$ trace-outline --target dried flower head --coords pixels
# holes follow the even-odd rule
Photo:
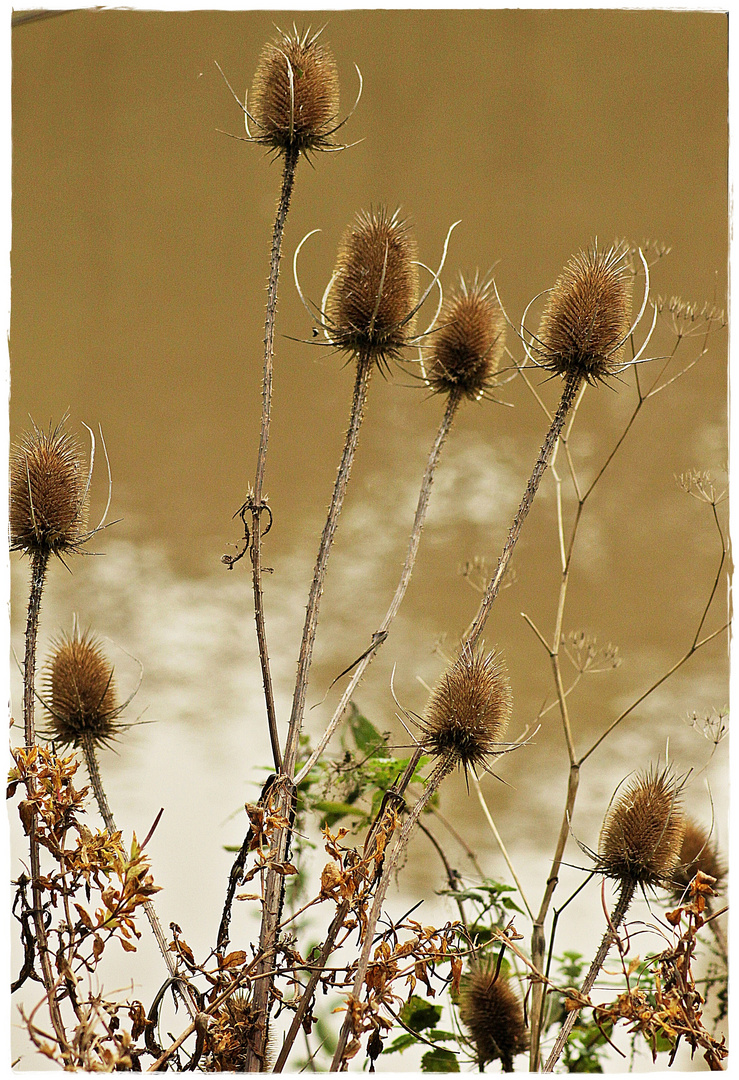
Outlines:
[[[600,835],[598,867],[604,874],[621,882],[644,886],[655,886],[668,882],[679,860],[684,831],[684,820],[680,804],[681,782],[674,777],[668,767],[659,772],[653,769],[635,777],[608,811]]]
[[[10,532],[12,549],[32,554],[59,554],[73,550],[89,538],[86,529],[88,502],[89,472],[85,469],[81,451],[74,437],[64,429],[64,421],[45,433],[34,426],[32,431],[26,432],[11,453],[10,466]]]
[[[460,984],[460,1016],[469,1033],[476,1050],[480,1066],[500,1058],[503,1072],[513,1072],[513,1058],[528,1048],[528,1039],[521,1000],[508,979],[500,973],[496,976],[495,965],[489,962],[475,965]]]
[[[502,742],[511,713],[511,693],[502,663],[494,651],[486,656],[466,645],[457,659],[441,678],[432,692],[420,724],[422,745],[427,753],[444,758],[451,758],[463,768],[486,768],[492,758],[504,750]]]
[[[714,890],[719,891],[723,885],[727,874],[727,868],[721,857],[717,843],[711,839],[709,831],[689,817],[685,823],[685,829],[679,856],[679,862],[672,872],[671,879],[674,894],[679,897],[683,895],[698,871],[715,879]]]
[[[440,327],[432,334],[425,367],[426,380],[433,391],[447,394],[457,390],[470,399],[477,399],[489,388],[499,367],[505,346],[505,318],[495,295],[490,292],[492,284],[475,281],[469,286],[462,278],[460,288],[445,301],[440,314]]]
[[[563,376],[575,375],[593,384],[621,370],[623,349],[630,330],[631,288],[631,273],[628,261],[629,251],[628,246],[616,245],[603,252],[594,244],[590,249],[580,252],[571,258],[550,293],[543,312],[538,337],[532,346],[533,356],[543,368]]]
[[[76,628],[71,636],[63,635],[55,642],[52,654],[43,672],[44,703],[49,715],[49,737],[64,746],[79,746],[89,737],[96,746],[108,744],[124,728],[119,719],[123,706],[118,703],[113,667],[104,654],[101,643],[89,633],[80,635]]]
[[[335,62],[331,51],[319,39],[320,31],[312,35],[309,29],[301,36],[294,27],[292,33],[279,32],[279,36],[263,48],[254,80],[249,112],[258,130],[255,140],[282,152],[291,149],[301,152],[333,148],[329,137],[338,126],[339,86]]]
[[[374,359],[379,363],[398,358],[411,337],[418,285],[415,244],[405,221],[401,219],[397,210],[391,216],[383,207],[375,211],[360,212],[342,239],[327,304],[326,321],[332,343],[347,353]]]
[[[242,1072],[246,1070],[250,1052],[258,1046],[259,1014],[244,993],[236,991],[218,1011],[208,1031],[208,1039],[210,1050],[206,1063],[206,1071],[221,1072]]]

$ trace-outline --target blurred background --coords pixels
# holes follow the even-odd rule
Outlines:
[[[276,339],[273,420],[265,485],[275,523],[264,544],[266,617],[279,715],[286,722],[310,577],[348,418],[353,374],[330,349],[316,345],[291,277],[292,253],[307,231],[321,229],[300,252],[301,287],[318,302],[333,267],[337,241],[357,210],[384,203],[412,221],[422,262],[437,265],[448,226],[458,220],[442,282],[490,270],[514,324],[532,297],[552,286],[566,259],[593,240],[658,241],[672,250],[653,267],[653,294],[726,306],[728,245],[727,17],[705,12],[536,10],[271,12],[84,10],[19,25],[13,31],[13,199],[10,428],[15,440],[31,421],[44,428],[68,411],[73,431],[102,427],[112,468],[112,525],[90,544],[97,554],[52,567],[42,614],[39,656],[74,617],[104,637],[125,695],[144,676],[128,717],[141,720],[101,762],[111,805],[125,836],[145,836],[161,806],[163,817],[150,844],[162,924],[175,920],[199,956],[214,942],[232,856],[222,849],[244,839],[243,802],[256,798],[270,762],[246,560],[229,572],[220,560],[239,541],[237,511],[253,481],[261,404],[262,342],[269,246],[282,168],[259,147],[227,137],[244,134],[243,117],[214,62],[244,99],[264,43],[280,28],[321,26],[339,65],[343,114],[353,106],[360,66],[365,94],[342,134],[352,147],[300,164],[286,231]],[[676,475],[707,469],[723,489],[727,464],[727,334],[719,329],[700,363],[647,404],[586,508],[574,561],[563,628],[618,647],[621,666],[584,679],[569,702],[576,744],[581,751],[690,648],[722,554],[711,509],[679,488]],[[390,636],[355,697],[358,705],[399,747],[406,742],[389,686],[405,708],[419,712],[480,599],[459,569],[477,557],[494,564],[544,435],[547,418],[518,378],[489,401],[464,405],[443,455],[413,582]],[[333,678],[365,649],[396,588],[423,467],[444,406],[399,368],[387,380],[375,379],[325,591],[308,704],[319,704]],[[611,792],[630,771],[666,757],[691,774],[684,802],[726,845],[728,756],[702,729],[728,702],[727,636],[721,633],[632,713],[584,766],[572,834],[593,848]],[[485,638],[505,655],[514,697],[513,737],[530,727],[554,696],[550,660],[521,613],[551,638],[560,576],[554,482],[547,474],[514,556],[515,579],[495,603]],[[532,743],[507,759],[482,786],[532,906],[540,902],[564,804],[568,761],[556,708],[548,711]],[[587,391],[573,432],[572,453],[584,485],[596,475],[624,428],[636,400],[632,372],[611,387]],[[441,807],[493,878],[511,880],[475,798],[456,777],[444,785]],[[455,916],[435,891],[445,885],[444,870],[424,836],[419,836],[390,907],[425,897],[422,921]],[[597,881],[576,913],[561,920],[558,944],[590,955],[603,932]],[[28,563],[12,558],[12,645],[22,655]],[[161,974],[145,935],[135,989],[150,998]],[[587,859],[572,839],[559,900],[582,881]],[[306,718],[308,732],[320,733],[338,701],[338,685]],[[92,519],[107,499],[106,469],[98,446]],[[253,933],[254,914],[241,905],[234,918],[234,948]],[[727,618],[724,578],[704,628],[710,634]],[[661,320],[649,355],[664,355],[675,343],[667,320]],[[105,987],[124,986],[131,968],[112,957]],[[699,355],[703,338],[685,340],[671,373]],[[443,830],[438,833],[454,865],[467,872],[463,849]],[[20,1068],[39,1068],[14,1025]],[[559,388],[531,374],[550,408]],[[20,720],[20,680],[13,660],[14,710]],[[408,1054],[387,1060],[396,1069],[418,1067]],[[517,360],[524,354],[511,331],[508,344]]]

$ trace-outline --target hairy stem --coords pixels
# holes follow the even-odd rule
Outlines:
[[[281,193],[273,232],[265,325],[261,428],[254,487],[251,503],[252,523],[250,554],[251,559],[256,629],[273,760],[277,772],[282,771],[282,761],[279,743],[273,690],[266,637],[262,583],[261,548],[261,516],[264,508],[263,487],[271,415],[274,339],[280,261],[284,228],[293,188],[299,152],[294,148],[289,148],[285,153]]]
[[[609,950],[617,937],[617,932],[633,899],[637,883],[631,881],[623,881],[617,903],[609,918],[609,925],[604,935],[581,989],[582,996],[587,997],[604,963]],[[549,1057],[543,1069],[544,1073],[552,1071],[562,1052],[580,1011],[579,1007],[569,1012],[559,1033]]]
[[[548,465],[556,443],[561,433],[568,413],[574,403],[582,381],[578,375],[569,375],[566,380],[558,408],[539,454],[522,500],[510,529],[494,575],[487,587],[476,616],[465,637],[466,642],[471,646],[476,645],[481,636],[492,605],[498,593],[503,576],[507,568],[521,529],[538,489],[542,477]]]
[[[322,754],[336,730],[361,679],[379,649],[386,639],[390,627],[404,598],[413,570],[424,525],[434,477],[444,443],[451,428],[461,397],[459,391],[450,394],[446,409],[430,452],[422,481],[414,520],[405,560],[394,596],[379,628],[374,634],[372,644],[357,665],[351,680],[347,686],[325,731],[316,747],[295,778],[296,784],[300,784]]]

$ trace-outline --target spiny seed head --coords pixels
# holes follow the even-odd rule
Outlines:
[[[543,312],[537,341],[532,346],[533,353],[539,363],[548,370],[563,376],[576,375],[593,384],[618,372],[621,368],[623,348],[630,328],[631,278],[628,261],[629,248],[623,245],[617,245],[600,252],[595,244],[586,251],[581,251],[570,259],[550,293]]]
[[[494,651],[486,656],[466,645],[457,659],[446,671],[432,692],[420,725],[422,746],[427,753],[445,758],[451,758],[463,768],[487,767],[489,760],[503,751],[502,741],[509,721],[511,709],[511,693],[502,663]]]
[[[397,210],[391,215],[382,207],[375,211],[360,212],[344,234],[338,253],[333,284],[328,298],[326,319],[333,344],[342,350],[357,356],[371,357],[379,363],[398,358],[412,336],[412,327],[418,287],[415,244],[406,222],[401,219]]]
[[[460,988],[460,1017],[469,1032],[481,1065],[500,1059],[504,1073],[513,1071],[513,1060],[516,1055],[526,1050],[528,1046],[528,1039],[521,1000],[508,979],[500,973],[495,979],[495,964],[483,962],[472,967],[470,973],[462,980]]]
[[[79,446],[73,436],[65,430],[63,422],[44,433],[34,426],[32,431],[26,432],[10,454],[10,532],[12,549],[32,554],[61,553],[72,550],[86,540],[88,478]]]
[[[49,737],[64,746],[79,746],[85,737],[91,737],[94,745],[104,745],[114,739],[121,729],[119,718],[122,707],[118,704],[113,667],[104,654],[101,643],[89,633],[80,635],[76,629],[71,636],[63,635],[54,643],[53,651],[43,673],[43,682],[45,703],[49,717]]]
[[[727,868],[721,857],[717,844],[711,840],[710,833],[693,819],[688,818],[685,823],[685,829],[678,864],[672,872],[671,879],[674,894],[681,897],[699,871],[715,879],[714,889],[718,891],[722,888],[727,872]]]
[[[440,315],[440,328],[432,334],[426,368],[426,379],[432,390],[439,393],[450,393],[457,389],[468,398],[477,399],[489,388],[498,369],[505,347],[505,318],[497,300],[490,292],[490,284],[481,284],[476,281],[468,286],[462,278],[461,287],[444,302]]]
[[[607,812],[600,835],[598,867],[604,874],[621,882],[644,886],[657,886],[669,880],[679,860],[684,831],[684,819],[680,804],[681,784],[672,774],[668,767],[659,772],[653,769],[635,777]]]
[[[292,33],[280,32],[278,37],[263,48],[255,76],[250,104],[250,112],[258,128],[256,140],[281,152],[292,149],[302,152],[331,148],[329,137],[336,126],[339,106],[339,87],[335,61],[329,48],[320,42],[318,33],[311,35],[309,29],[301,36],[295,28]]]

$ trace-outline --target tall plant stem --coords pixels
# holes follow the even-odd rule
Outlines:
[[[41,966],[44,986],[49,1006],[50,1017],[61,1052],[65,1060],[71,1060],[69,1047],[56,995],[56,985],[51,963],[43,909],[39,844],[37,835],[35,815],[31,820],[29,828],[29,844],[33,915],[37,952]],[[35,685],[37,637],[41,603],[49,557],[49,551],[34,551],[31,557],[31,580],[27,613],[23,675],[24,679],[24,735],[26,752],[31,751],[36,744],[34,716],[35,712]],[[35,781],[30,775],[27,786],[29,798],[33,798],[35,791]]]
[[[492,605],[498,593],[503,576],[507,568],[521,529],[538,489],[542,477],[550,461],[554,448],[561,433],[567,416],[575,400],[581,384],[580,375],[568,375],[558,407],[549,430],[542,446],[522,500],[511,527],[493,577],[488,585],[475,618],[465,637],[466,642],[471,646],[475,646],[479,641]]]
[[[352,998],[358,1001],[361,993],[370,959],[370,954],[374,940],[375,930],[389,885],[400,858],[407,846],[411,834],[422,813],[442,781],[453,770],[456,759],[454,755],[450,754],[439,762],[427,783],[422,794],[415,804],[399,833],[391,854],[385,861],[366,926],[363,932],[364,938],[352,991]],[[347,1011],[329,1071],[345,1071],[344,1055],[350,1031],[350,1012]]]
[[[332,497],[322,535],[310,590],[298,662],[298,668],[291,715],[276,796],[278,810],[288,821],[292,820],[297,788],[290,778],[295,768],[309,673],[316,633],[320,600],[324,585],[329,556],[348,483],[355,453],[374,362],[369,355],[359,355],[357,359],[355,382],[348,430]],[[284,890],[284,876],[272,867],[267,872],[265,881],[259,944],[260,961],[257,968],[252,1005],[263,1022],[248,1051],[245,1071],[262,1071],[269,1030],[269,1012],[272,990],[272,976],[266,973],[273,969]],[[279,866],[288,860],[291,838],[291,828],[282,828],[277,837],[272,862]]]
[[[327,727],[316,747],[295,778],[296,785],[300,784],[321,756],[337,728],[360,681],[377,652],[386,639],[390,627],[403,601],[413,571],[427,512],[433,481],[443,447],[450,430],[462,397],[457,390],[449,395],[446,408],[429,455],[421,484],[416,511],[405,560],[394,596],[382,622],[373,635],[372,644],[357,665],[353,675],[343,694]]]
[[[146,899],[143,904],[144,910],[173,984],[181,994],[190,1016],[194,1020],[200,1010],[187,985],[183,986],[184,981],[177,973],[176,965],[164,934],[153,904],[151,900]],[[116,824],[105,793],[93,738],[88,732],[82,735],[81,745],[84,755],[88,773],[100,813],[103,818],[107,831],[111,835],[117,832]]]
[[[264,509],[263,488],[270,425],[273,372],[274,334],[282,240],[293,187],[299,152],[291,146],[285,153],[281,193],[273,232],[265,325],[261,428],[254,487],[251,499],[252,528],[250,549],[256,629],[270,738],[276,772],[282,772],[282,761],[278,736],[274,698],[266,636],[262,585],[261,546],[261,516]]]
[[[609,925],[604,935],[581,989],[582,996],[587,997],[604,963],[609,950],[617,937],[617,932],[633,899],[637,884],[632,881],[624,881],[621,886],[619,897],[615,907],[609,918]],[[552,1071],[562,1052],[580,1011],[579,1007],[569,1012],[556,1040],[553,1048],[543,1070],[546,1074]]]

